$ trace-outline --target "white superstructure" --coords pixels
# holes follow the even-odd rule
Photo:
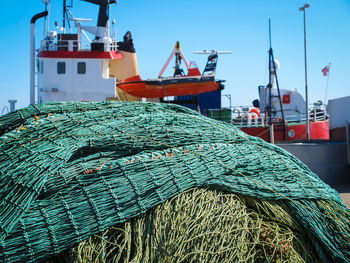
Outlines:
[[[303,117],[305,120],[305,101],[302,95],[295,90],[280,89],[280,92],[284,114],[285,119],[287,120],[301,121]],[[276,75],[274,70],[273,65],[270,65],[271,69],[271,109],[272,119],[282,118],[281,109],[278,91],[276,83]],[[260,111],[266,114],[269,103],[270,97],[270,91],[269,86],[259,86],[260,106]],[[278,71],[280,67],[280,63],[275,59],[276,71]]]
[[[83,100],[92,101],[102,101],[107,99],[116,97],[116,78],[110,78],[109,65],[110,60],[93,58],[88,59],[84,58],[79,59],[73,58],[52,58],[42,57],[38,59],[39,63],[38,86],[38,99],[39,103],[51,101],[79,101]]]
[[[31,104],[38,103],[43,103],[53,101],[92,101],[115,100],[142,100],[123,92],[117,88],[117,81],[122,81],[133,76],[138,75],[138,71],[136,55],[130,31],[125,34],[123,42],[117,42],[115,33],[111,34],[109,17],[110,9],[110,5],[117,2],[114,0],[83,0],[97,5],[100,7],[97,26],[86,26],[81,24],[92,19],[75,18],[70,11],[64,1],[64,9],[63,26],[59,28],[56,22],[56,27],[57,31],[51,31],[46,33],[44,38],[41,42],[39,53],[35,56],[35,21],[39,18],[48,16],[48,12],[46,11],[33,17],[31,24],[31,32],[32,45],[31,54],[32,58],[31,63]],[[66,28],[67,20],[75,24],[76,29],[75,33]],[[45,28],[49,28],[49,20],[46,19]],[[34,73],[36,65],[37,79]],[[35,64],[33,57],[37,58]],[[51,3],[45,2],[46,6]],[[83,43],[88,45],[87,49]]]

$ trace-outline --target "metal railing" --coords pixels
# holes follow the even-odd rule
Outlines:
[[[230,109],[229,108],[213,110],[210,111],[217,113],[215,114],[210,114],[209,117],[215,119],[230,122],[229,118],[231,119],[231,123],[240,127],[265,127],[269,126],[268,122],[268,118],[267,114],[261,113],[259,117],[256,112],[250,112],[254,107],[246,106],[235,106],[231,108],[231,115],[227,114],[223,114],[219,111]],[[310,107],[309,116],[310,121],[314,121],[314,122],[327,120],[328,116],[326,110],[326,105],[311,105],[314,107]],[[285,123],[301,123],[306,122],[306,113],[299,113],[294,110],[285,110]],[[273,123],[277,125],[283,125],[283,120],[278,116],[282,115],[277,111],[274,118]]]
[[[266,127],[268,126],[267,121],[269,119],[267,119],[265,114],[261,114],[259,118],[256,113],[250,114],[252,113],[247,113],[243,115],[242,115],[239,117],[232,119],[232,124],[236,125],[240,127]]]
[[[46,51],[57,51],[61,50],[68,51],[76,51],[81,50],[81,46],[78,40],[70,40],[58,41],[62,43],[55,43],[51,40],[42,40],[41,45],[41,50]]]
[[[118,49],[118,45],[117,41],[114,41],[108,45],[109,47],[109,51],[117,51]]]
[[[89,44],[82,45],[78,40],[68,40],[60,41],[57,43],[55,43],[51,40],[42,40],[41,45],[41,50],[46,51],[57,51],[61,50],[68,51],[91,51],[91,48]],[[118,45],[117,41],[112,41],[111,43],[107,43],[105,46],[105,51],[117,51],[118,49]]]

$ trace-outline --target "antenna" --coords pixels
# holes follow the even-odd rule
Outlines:
[[[112,30],[113,34],[112,38],[115,40],[116,40],[116,26],[115,28],[116,21],[114,18],[112,21],[112,28],[113,32]]]
[[[47,37],[46,36],[46,33],[49,31],[48,26],[49,22],[48,24],[48,20],[46,16],[44,19],[44,27],[43,38]],[[45,11],[48,11],[48,5],[52,4],[51,3],[51,0],[42,0],[42,3],[45,4]]]
[[[195,51],[194,54],[213,54],[211,55],[218,54],[232,54],[232,51],[225,51],[209,50],[204,50],[200,51]]]
[[[78,29],[78,39],[81,46],[81,33],[83,33],[83,34],[90,44],[92,42],[88,36],[87,35],[85,31],[83,30],[80,22],[88,22],[92,21],[92,19],[78,18],[74,17],[74,16],[71,11],[67,8],[67,11],[71,17],[72,18],[66,18],[67,21],[74,21],[76,26]]]
[[[272,39],[271,34],[271,20],[269,17],[269,39],[270,49],[272,49],[272,42],[271,37]]]
[[[210,50],[204,49],[206,50],[199,51],[195,51],[194,54],[209,54],[208,60],[204,70],[203,71],[202,75],[214,75],[215,73],[218,60],[218,54],[232,54],[232,51],[220,51],[213,49],[214,50]]]

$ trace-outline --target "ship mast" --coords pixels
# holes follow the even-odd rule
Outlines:
[[[269,119],[269,125],[272,125],[272,82],[274,77],[275,79],[276,85],[278,93],[278,96],[282,118],[282,122],[284,133],[284,139],[286,142],[287,138],[287,134],[285,120],[283,107],[280,90],[277,75],[277,71],[276,64],[273,53],[271,37],[271,19],[269,19],[269,41],[270,45],[269,54],[269,82],[268,86],[269,90],[269,105],[268,109]]]
[[[63,0],[63,28],[65,28],[66,18],[66,0]]]
[[[72,8],[73,6],[73,0],[71,0],[70,4],[68,6],[67,4],[67,0],[63,0],[63,22],[62,26],[63,24],[63,29],[65,29],[66,25],[66,21],[68,18],[68,8]],[[69,22],[68,23],[70,26]]]

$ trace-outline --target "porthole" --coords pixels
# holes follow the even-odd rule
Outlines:
[[[292,129],[291,128],[288,132],[288,137],[290,138],[294,138],[295,134],[295,131]]]

